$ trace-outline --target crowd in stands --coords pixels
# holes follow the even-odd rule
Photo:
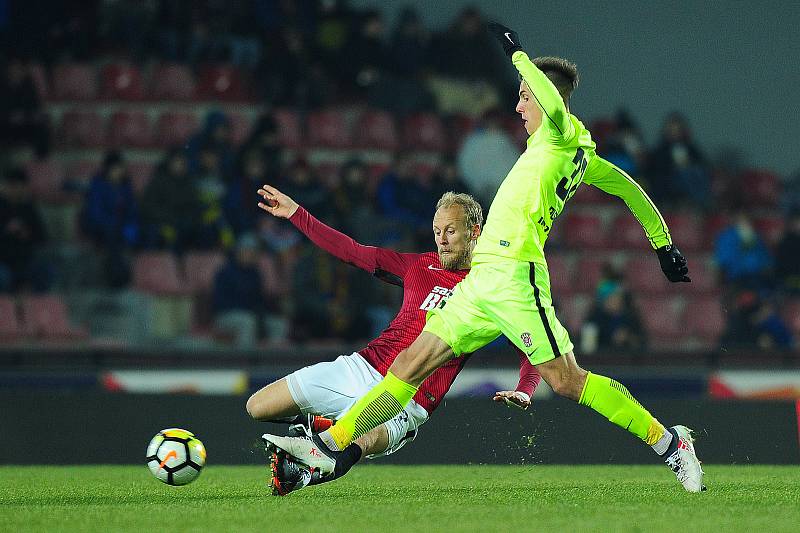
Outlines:
[[[375,335],[395,312],[401,293],[316,249],[288,223],[258,210],[256,188],[267,182],[287,193],[317,217],[361,242],[408,251],[432,250],[431,220],[436,201],[445,190],[469,191],[487,208],[499,183],[516,160],[527,135],[513,113],[516,79],[487,35],[480,11],[467,7],[441,33],[428,30],[414,11],[407,8],[390,30],[379,11],[355,11],[339,0],[220,2],[161,1],[72,2],[43,10],[40,2],[13,3],[1,29],[6,51],[0,88],[0,299],[76,290],[142,290],[157,295],[189,295],[195,303],[189,333],[246,347],[268,342],[338,339],[354,341]],[[676,242],[688,258],[694,288],[677,299],[653,278],[661,275],[640,228],[623,205],[584,185],[554,230],[547,248],[556,305],[583,352],[621,352],[636,355],[686,333],[681,324],[701,321],[689,334],[705,341],[694,348],[786,350],[796,347],[800,323],[800,192],[792,194],[792,180],[780,196],[781,180],[768,171],[750,169],[730,156],[717,163],[693,136],[688,116],[668,111],[657,143],[649,145],[629,110],[610,117],[582,117],[594,133],[599,153],[636,177],[667,216]],[[125,136],[117,115],[140,112],[148,129],[153,115],[141,113],[141,102],[188,110],[186,123],[168,122],[164,132]],[[99,263],[97,275],[72,284],[56,249],[77,246]],[[186,95],[179,84],[152,91],[144,80],[151,71],[154,88],[167,70],[190,76]],[[84,78],[66,89],[63,74],[78,65],[82,73],[112,72],[100,82]],[[205,93],[202,89],[207,66],[224,66]],[[67,211],[67,231],[42,211]],[[147,260],[168,257],[170,269],[153,272]],[[165,289],[167,270],[177,272],[177,281]],[[83,130],[75,132],[78,118],[90,115]]]

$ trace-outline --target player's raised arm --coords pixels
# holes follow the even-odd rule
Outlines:
[[[642,226],[651,246],[657,253],[662,270],[668,279],[673,282],[690,282],[686,260],[677,248],[673,245],[671,236],[665,220],[653,202],[639,184],[631,177],[617,166],[598,156],[592,159],[584,176],[584,182],[595,186],[606,192],[622,199]]]
[[[488,26],[489,31],[495,36],[502,45],[505,52],[517,69],[543,114],[542,121],[542,127],[548,128],[556,135],[563,138],[570,138],[574,133],[574,128],[569,118],[569,113],[564,99],[556,87],[540,69],[534,64],[523,50],[516,32],[496,22],[490,22]]]
[[[388,272],[402,279],[409,266],[418,258],[418,254],[396,252],[388,249],[360,244],[350,237],[328,226],[317,219],[291,198],[274,187],[265,184],[257,192],[265,200],[257,204],[261,209],[279,218],[286,218],[315,244],[341,260],[367,271],[386,281],[398,284],[398,282],[389,280],[383,273]]]

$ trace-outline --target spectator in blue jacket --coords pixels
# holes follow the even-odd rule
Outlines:
[[[715,254],[715,259],[725,282],[741,287],[762,288],[767,285],[772,264],[772,258],[763,241],[756,231],[748,214],[740,209],[736,214],[731,224],[721,232],[716,241]]]

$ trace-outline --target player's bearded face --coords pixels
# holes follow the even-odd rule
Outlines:
[[[442,267],[448,270],[456,270],[469,268],[472,253],[475,243],[471,232],[467,227],[464,212],[461,206],[456,205],[451,207],[444,207],[439,209],[434,216],[433,225],[434,235],[438,253]]]
[[[530,135],[534,133],[541,125],[542,117],[541,111],[535,102],[525,82],[521,80],[519,90],[519,99],[515,111],[520,114],[523,121],[526,132]]]

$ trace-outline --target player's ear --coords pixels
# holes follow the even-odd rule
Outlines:
[[[471,238],[472,240],[476,240],[479,236],[481,233],[481,229],[480,225],[476,224],[474,224],[472,228],[471,234]]]

